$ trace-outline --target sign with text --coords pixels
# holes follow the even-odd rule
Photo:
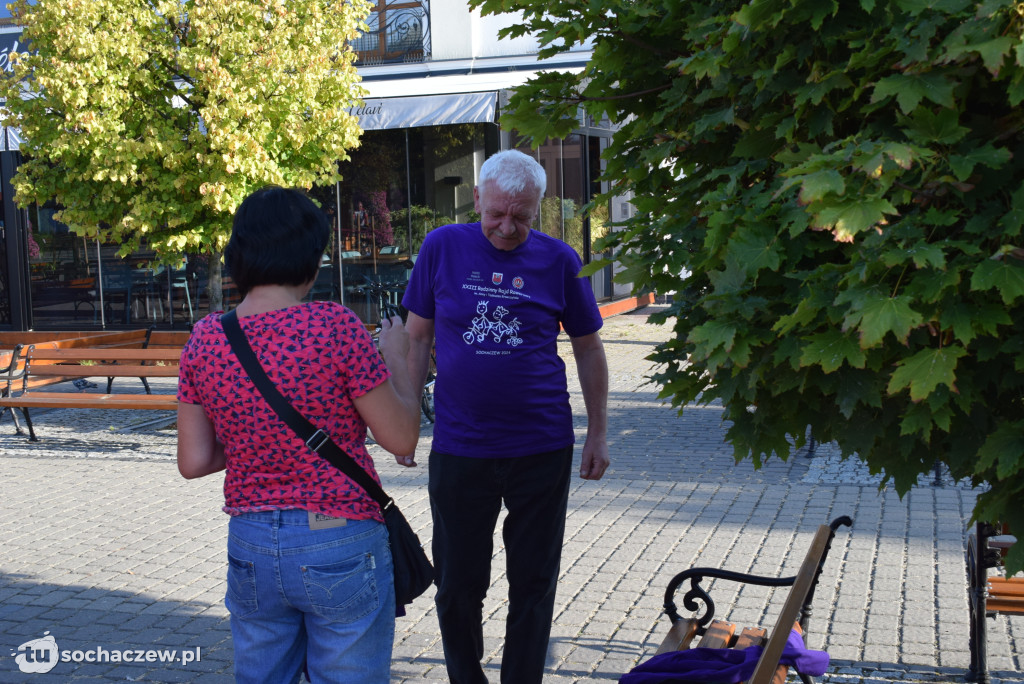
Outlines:
[[[350,108],[350,113],[358,117],[360,127],[366,130],[380,130],[467,123],[495,122],[497,92],[484,92],[369,99],[364,99],[364,105]]]

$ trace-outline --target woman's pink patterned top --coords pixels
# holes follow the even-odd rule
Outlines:
[[[278,509],[303,509],[336,517],[382,520],[377,504],[357,485],[305,445],[266,403],[231,350],[216,312],[198,321],[180,359],[178,400],[201,405],[226,453],[225,510],[228,514]],[[365,446],[366,428],[352,401],[386,381],[391,376],[364,325],[349,309],[332,302],[311,302],[238,320],[264,370],[289,402],[317,427],[329,434],[335,442],[379,481]]]

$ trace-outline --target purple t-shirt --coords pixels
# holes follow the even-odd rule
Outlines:
[[[436,420],[432,446],[437,452],[466,457],[516,457],[540,453],[572,445],[574,437],[564,363],[556,352],[560,324],[571,338],[598,332],[603,324],[588,279],[576,277],[582,265],[576,253],[563,242],[535,230],[513,251],[495,249],[483,234],[480,223],[445,225],[426,234],[402,304],[415,314],[434,321],[438,375],[435,387]]]

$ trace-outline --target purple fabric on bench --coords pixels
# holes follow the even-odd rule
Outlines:
[[[751,678],[763,649],[760,645],[739,650],[708,648],[694,648],[655,655],[620,678],[620,684],[666,684],[699,682],[709,684],[737,684]],[[826,652],[807,649],[800,634],[793,630],[790,634],[780,659],[780,664],[793,667],[800,673],[818,677],[826,672],[830,659]]]

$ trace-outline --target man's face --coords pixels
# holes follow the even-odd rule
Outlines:
[[[482,232],[496,249],[506,251],[514,249],[526,240],[535,219],[540,197],[538,193],[528,190],[519,194],[502,191],[494,182],[489,182],[474,188],[475,209],[481,216]]]

